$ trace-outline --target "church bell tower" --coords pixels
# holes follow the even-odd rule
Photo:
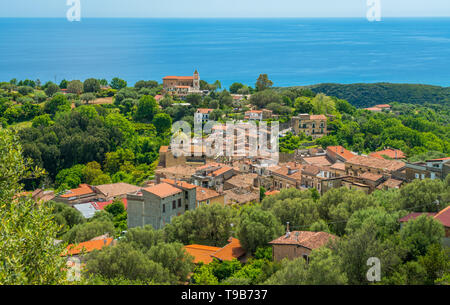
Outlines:
[[[193,77],[193,86],[195,90],[200,90],[200,79],[199,74],[197,70],[195,70]]]

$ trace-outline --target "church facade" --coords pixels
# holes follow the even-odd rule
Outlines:
[[[196,69],[193,76],[167,76],[163,78],[163,89],[165,93],[175,94],[180,97],[184,97],[190,94],[195,93],[201,93],[200,88],[200,78],[199,74]]]

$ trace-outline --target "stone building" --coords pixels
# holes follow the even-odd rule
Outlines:
[[[410,182],[415,179],[424,179],[428,178],[433,179],[439,179],[444,180],[450,172],[450,157],[445,157],[447,158],[443,158],[428,160],[424,162],[410,163],[406,164],[405,173],[406,171],[406,180]]]
[[[298,133],[303,132],[306,136],[310,136],[314,139],[320,138],[327,135],[327,117],[324,115],[320,115],[300,114],[300,115],[292,118],[292,126],[295,134],[300,134]]]
[[[199,74],[196,69],[193,76],[167,76],[163,78],[163,89],[164,93],[175,94],[181,97],[184,97],[190,94],[195,93],[201,93],[200,88],[200,78]]]
[[[143,189],[139,194],[127,194],[128,208],[128,228],[139,227],[147,225],[151,225],[156,229],[160,229],[171,222],[172,218],[180,215],[188,210],[192,210],[196,208],[196,186],[190,184],[185,182],[180,182],[168,179],[163,179],[162,183]]]

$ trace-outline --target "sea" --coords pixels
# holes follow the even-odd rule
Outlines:
[[[166,75],[184,76],[193,74],[195,68],[199,71],[200,77],[210,83],[219,80],[224,88],[236,81],[253,86],[261,73],[266,73],[276,86],[300,86],[321,83],[368,83],[381,82],[427,84],[450,86],[450,18],[386,18],[379,22],[371,22],[363,18],[310,18],[260,19],[256,18],[182,19],[83,19],[79,22],[70,22],[66,19],[55,19],[0,18],[0,81],[8,81],[12,78],[59,82],[64,79],[104,78],[110,80],[115,77],[125,79],[131,87],[138,80],[161,80]]]

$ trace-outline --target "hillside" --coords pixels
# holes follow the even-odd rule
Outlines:
[[[442,87],[429,85],[413,84],[402,84],[382,83],[366,84],[362,83],[354,84],[343,84],[325,83],[311,86],[305,86],[316,93],[323,93],[330,96],[334,96],[348,101],[353,105],[357,107],[369,107],[377,104],[381,104],[393,102],[397,102],[413,104],[423,104],[427,103],[442,104],[450,102],[450,87]]]

